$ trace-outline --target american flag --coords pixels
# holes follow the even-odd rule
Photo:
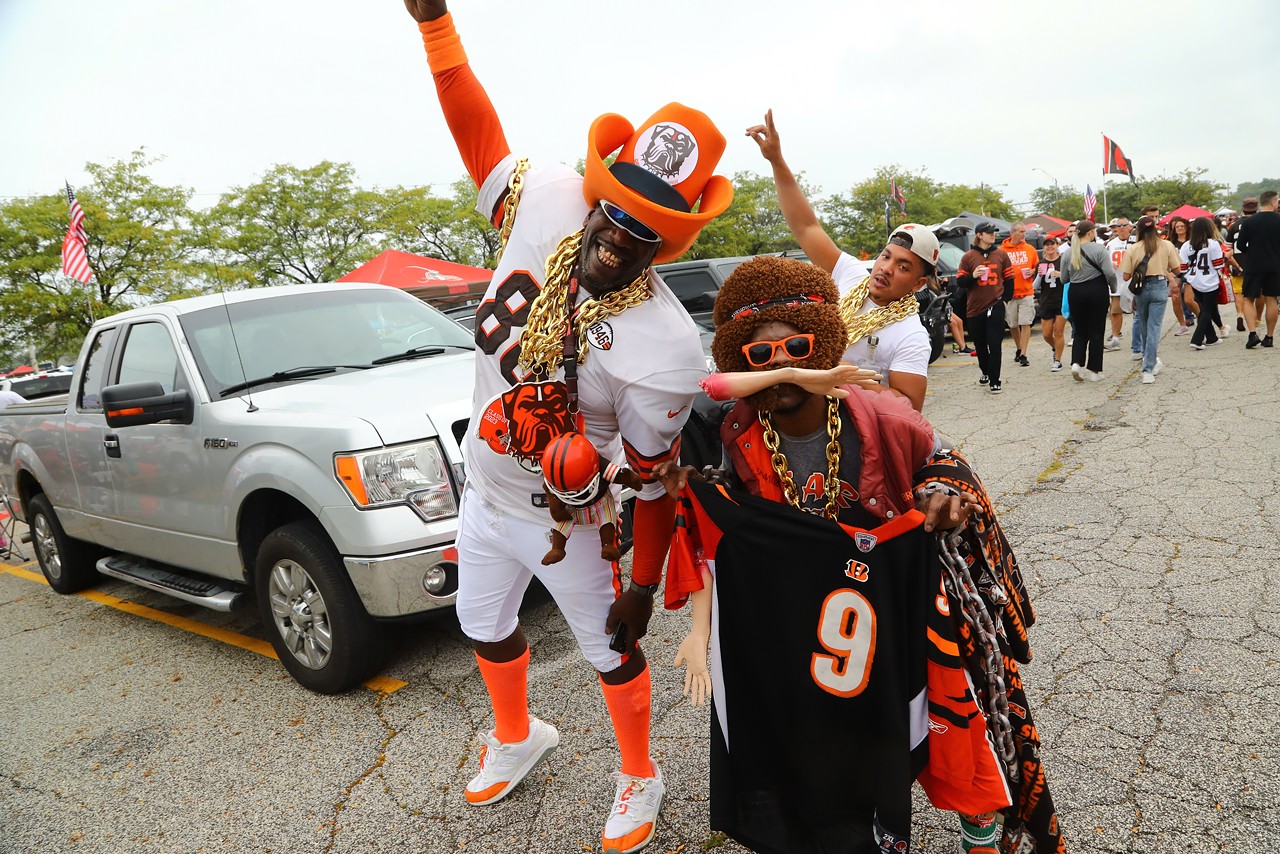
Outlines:
[[[905,197],[901,189],[896,183],[896,179],[891,179],[891,194],[893,201],[899,205],[901,212],[906,213],[906,204]]]
[[[69,226],[62,246],[62,273],[86,285],[91,279],[93,274],[88,261],[86,250],[88,237],[83,224],[85,215],[72,189],[67,183],[66,190],[70,211]]]
[[[1094,213],[1096,206],[1097,199],[1090,185],[1087,185],[1084,200],[1084,216],[1091,221],[1095,221]]]

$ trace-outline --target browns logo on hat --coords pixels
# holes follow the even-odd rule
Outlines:
[[[636,130],[626,118],[614,113],[603,114],[593,122],[589,131],[583,194],[588,206],[594,207],[601,199],[615,204],[657,233],[663,239],[653,263],[672,261],[688,250],[705,224],[728,208],[733,196],[732,184],[726,177],[712,174],[726,146],[725,139],[705,113],[674,102],[659,109]],[[606,167],[604,158],[621,148],[613,164]]]
[[[940,249],[939,240],[927,226],[914,223],[906,223],[895,229],[890,236],[889,242],[894,242],[894,237],[907,238],[898,242],[936,269]]]

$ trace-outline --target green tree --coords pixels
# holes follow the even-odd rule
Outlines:
[[[381,228],[378,251],[388,248],[434,257],[457,263],[491,268],[495,267],[499,246],[498,231],[476,211],[477,188],[467,175],[451,184],[451,197],[432,196],[429,188],[410,188],[396,187],[386,192],[386,203]]]
[[[1032,191],[1029,200],[1029,208],[1032,214],[1044,214],[1068,221],[1078,220],[1083,217],[1084,193],[1069,185],[1065,186],[1059,185],[1055,187],[1039,187]]]
[[[350,164],[324,161],[307,169],[281,163],[269,169],[259,182],[225,192],[214,206],[198,220],[209,275],[224,285],[256,286],[333,281],[374,255],[389,202],[388,194],[356,187],[354,169]]]
[[[923,172],[914,173],[892,165],[878,167],[873,176],[853,186],[848,192],[831,195],[817,207],[828,232],[837,244],[854,254],[878,252],[884,245],[889,224],[895,226],[907,221],[934,224],[965,211],[987,214],[1000,219],[1012,219],[1015,215],[1013,209],[996,187],[940,183]],[[895,179],[906,200],[906,214],[902,213],[896,204],[890,203],[890,223],[886,223],[885,202],[889,199],[890,182]]]
[[[1105,201],[1105,216],[1112,218],[1122,216],[1134,219],[1140,215],[1143,207],[1154,204],[1159,205],[1162,215],[1184,204],[1189,204],[1211,211],[1221,206],[1227,198],[1228,185],[1202,179],[1208,170],[1203,168],[1188,168],[1171,176],[1162,175],[1144,179],[1138,184],[1126,181],[1122,183],[1108,183]],[[1100,190],[1097,217],[1102,222],[1104,214],[1104,200]]]
[[[706,225],[691,248],[681,259],[686,260],[752,255],[797,248],[797,244],[781,213],[772,176],[763,176],[747,170],[733,175],[734,198],[727,210]],[[803,191],[811,198],[819,191],[804,183],[802,175],[799,180]]]
[[[1225,203],[1238,211],[1240,210],[1243,200],[1250,197],[1257,198],[1263,191],[1272,190],[1280,191],[1280,177],[1253,182],[1240,183],[1229,197]]]
[[[63,193],[11,200],[0,207],[0,306],[5,320],[0,325],[0,347],[25,353],[34,348],[39,360],[63,357],[76,352],[94,317],[103,317],[141,304],[186,295],[199,289],[190,236],[190,188],[158,185],[144,171],[155,161],[140,149],[124,160],[85,166],[92,180],[76,190],[86,216],[87,254],[94,275],[87,286],[61,275],[61,246],[68,222],[67,200]]]

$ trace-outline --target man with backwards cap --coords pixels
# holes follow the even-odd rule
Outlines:
[[[693,243],[703,225],[727,208],[734,194],[727,178],[712,175],[726,142],[705,114],[672,102],[636,128],[617,113],[597,117],[587,135],[585,179],[566,166],[531,168],[512,154],[495,111],[472,71],[444,0],[404,0],[422,33],[440,104],[469,173],[479,189],[478,210],[499,226],[504,251],[476,319],[476,372],[473,416],[463,444],[468,475],[460,512],[458,618],[473,645],[493,709],[496,727],[484,736],[478,771],[465,790],[469,804],[489,804],[506,796],[559,743],[557,729],[528,713],[529,647],[516,615],[530,578],[537,576],[557,602],[584,656],[598,673],[621,753],[615,797],[600,840],[606,853],[638,851],[652,840],[665,785],[650,752],[650,674],[638,641],[645,634],[673,526],[676,505],[656,482],[641,490],[635,511],[631,585],[622,591],[617,564],[602,559],[595,536],[569,538],[563,562],[541,566],[550,520],[540,463],[542,452],[559,434],[581,431],[611,463],[624,463],[646,478],[658,462],[677,458],[680,433],[706,367],[695,326],[650,265],[675,259]],[[505,71],[518,74],[518,61]]]
[[[757,143],[765,159],[771,164],[781,210],[800,247],[812,262],[832,276],[841,294],[840,311],[850,334],[844,360],[880,373],[883,390],[906,397],[917,411],[922,411],[928,380],[927,372],[932,345],[920,318],[915,292],[933,283],[939,251],[938,240],[928,228],[910,222],[895,229],[868,273],[865,265],[841,250],[825,231],[782,155],[780,139],[769,109],[764,124],[750,127],[745,133]]]
[[[706,673],[706,643],[712,641],[711,825],[758,851],[821,854],[908,850],[911,782],[918,778],[935,807],[961,813],[965,851],[993,854],[1000,829],[994,813],[1005,810],[1003,850],[1061,851],[1060,837],[1038,758],[1039,746],[1015,662],[1029,660],[1027,629],[1035,619],[1015,560],[992,511],[991,501],[961,455],[947,448],[926,420],[895,395],[868,392],[862,384],[817,391],[801,375],[838,371],[847,338],[831,278],[813,264],[762,256],[738,266],[716,294],[713,354],[720,370],[704,383],[712,398],[742,397],[723,421],[724,489],[699,482],[692,469],[665,462],[655,471],[683,503],[666,586],[668,608],[693,597],[694,627],[679,650],[692,672]],[[946,529],[960,539],[937,540],[927,532]]]

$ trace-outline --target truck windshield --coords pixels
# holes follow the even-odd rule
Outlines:
[[[426,345],[447,352],[474,347],[468,331],[420,301],[393,289],[360,289],[308,290],[239,302],[235,301],[182,315],[179,320],[206,385],[215,399],[239,387],[297,382],[330,375],[344,368],[370,367],[389,357]],[[335,370],[297,371],[300,366],[331,367]]]

